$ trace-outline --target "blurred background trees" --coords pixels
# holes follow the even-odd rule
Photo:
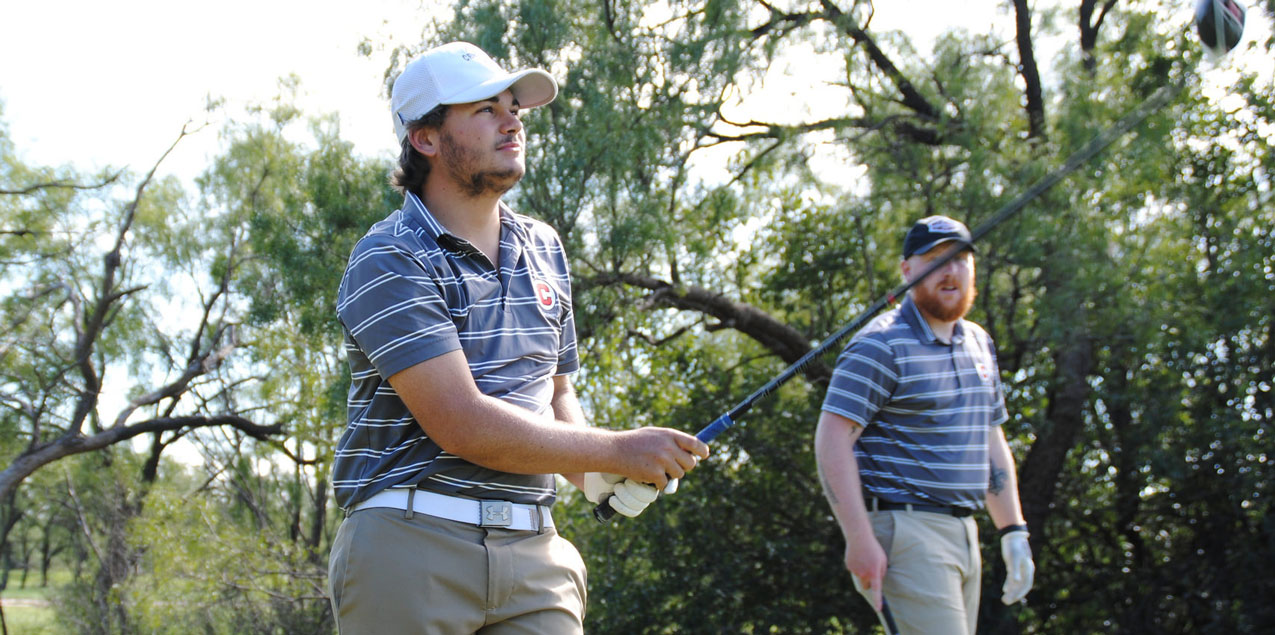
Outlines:
[[[979,297],[973,316],[996,337],[1012,417],[1006,429],[1015,450],[1038,570],[1027,605],[1007,609],[997,601],[1003,573],[995,541],[986,539],[982,632],[1263,632],[1275,628],[1270,466],[1275,300],[1271,143],[1275,113],[1270,78],[1203,69],[1186,8],[1167,2],[1002,3],[999,31],[944,33],[927,52],[905,32],[874,29],[870,3],[496,1],[462,2],[415,47],[398,50],[386,81],[417,51],[454,39],[472,40],[511,67],[547,67],[562,83],[559,100],[528,115],[529,175],[509,199],[516,209],[554,224],[571,252],[583,364],[576,386],[595,425],[614,427],[660,424],[696,431],[804,354],[896,283],[900,238],[916,217],[943,212],[975,226],[1162,85],[1189,81],[1176,100],[979,244]],[[400,204],[385,182],[394,157],[356,157],[329,116],[298,113],[285,91],[280,100],[223,132],[226,146],[189,193],[179,183],[126,173],[87,174],[20,164],[0,128],[0,330],[2,537],[10,587],[31,583],[51,565],[74,573],[58,600],[63,626],[74,632],[324,632],[332,629],[324,591],[328,543],[340,517],[329,498],[330,449],[344,423],[346,373],[332,301],[347,252],[366,228]],[[758,405],[714,445],[714,455],[673,495],[637,519],[600,527],[579,493],[564,485],[558,525],[581,549],[590,567],[589,633],[830,633],[870,631],[874,620],[842,571],[842,541],[815,480],[811,441],[832,355]],[[1271,21],[1275,3],[1250,6],[1249,19]],[[1247,43],[1269,58],[1272,41]]]

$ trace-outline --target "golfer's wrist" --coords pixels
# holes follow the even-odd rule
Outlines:
[[[1028,532],[1028,526],[1024,523],[1014,523],[997,529],[997,535],[998,538],[1017,531]]]
[[[842,531],[843,537],[848,544],[860,542],[866,539],[876,540],[875,533],[870,522],[866,516],[858,517],[848,513],[844,518],[842,525]]]

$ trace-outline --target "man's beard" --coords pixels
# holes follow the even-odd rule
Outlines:
[[[502,195],[513,187],[521,178],[525,171],[522,167],[500,170],[483,170],[476,167],[480,157],[477,153],[458,144],[450,134],[442,133],[440,150],[441,166],[450,172],[466,195],[476,197],[488,194]],[[505,143],[513,139],[505,138],[500,143]]]
[[[936,291],[931,291],[929,287],[917,286],[913,288],[913,301],[923,313],[941,322],[952,322],[962,318],[969,312],[977,295],[977,289],[971,284],[967,292],[962,295],[958,302],[946,305]]]

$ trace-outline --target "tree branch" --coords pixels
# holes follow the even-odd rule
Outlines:
[[[15,458],[11,464],[0,473],[0,499],[12,492],[24,479],[42,467],[65,457],[95,451],[144,434],[175,431],[186,428],[197,428],[227,426],[238,430],[259,441],[264,441],[283,432],[282,424],[264,426],[234,414],[222,415],[162,417],[123,426],[115,426],[87,436],[69,431],[53,441],[30,448]]]
[[[795,135],[826,130],[840,130],[846,128],[853,128],[865,131],[870,131],[891,128],[911,141],[926,145],[940,145],[944,140],[935,129],[918,126],[903,115],[891,115],[877,120],[861,117],[838,117],[796,125],[791,125],[754,121],[736,123],[719,116],[724,123],[741,128],[764,128],[755,132],[743,132],[732,135],[710,131],[705,132],[701,137],[713,141],[700,144],[698,148],[709,147],[719,144],[769,138],[781,141]]]
[[[13,195],[20,196],[27,195],[40,190],[51,189],[93,190],[102,188],[115,182],[124,172],[121,170],[105,178],[102,182],[94,184],[83,184],[59,180],[31,184],[17,189],[0,188],[0,195]]]
[[[1037,139],[1043,141],[1047,139],[1045,108],[1042,93],[1042,84],[1037,64],[1034,55],[1034,48],[1031,33],[1031,13],[1026,0],[1014,0],[1016,24],[1016,38],[1019,55],[1019,71],[1025,82],[1026,108],[1029,122],[1029,139]]]
[[[1081,0],[1079,14],[1080,44],[1084,69],[1091,75],[1096,69],[1097,61],[1093,53],[1096,46],[1099,30],[1106,16],[1116,4],[1117,0],[1106,0],[1104,1],[1095,19],[1094,10],[1098,0]]]
[[[133,198],[126,208],[117,231],[113,247],[103,258],[103,270],[98,295],[91,310],[80,323],[82,327],[78,335],[73,358],[84,381],[69,428],[70,433],[75,434],[82,430],[85,419],[96,409],[101,389],[101,379],[92,361],[92,356],[103,331],[108,322],[107,318],[116,302],[128,293],[116,291],[116,276],[121,264],[123,246],[145,191],[161,164],[177,145],[189,133],[187,124],[182,127],[178,136],[154,164],[136,188]]]
[[[794,363],[813,348],[805,335],[754,306],[732,300],[710,290],[692,285],[675,285],[653,277],[632,273],[606,274],[581,280],[583,285],[606,286],[621,284],[651,290],[648,300],[652,305],[699,312],[717,319],[720,324],[708,326],[710,330],[730,328],[743,333],[789,364]],[[804,370],[808,379],[817,384],[826,384],[832,375],[830,369],[822,363],[813,362]]]
[[[912,83],[893,63],[866,32],[856,24],[852,16],[846,14],[829,0],[820,0],[824,10],[819,17],[832,23],[853,39],[856,43],[862,46],[875,66],[888,77],[902,96],[902,104],[927,120],[938,121],[940,118],[939,109],[929,102]]]
[[[103,561],[102,552],[88,523],[84,508],[79,498],[68,471],[64,475],[64,479],[67,489],[69,499],[72,503],[72,508],[74,511],[79,529],[83,532],[86,543],[93,552],[96,559],[99,563]]]
[[[679,338],[691,330],[689,326],[685,326],[678,329],[670,335],[657,339],[650,334],[641,332],[635,329],[628,329],[627,334],[631,337],[642,340],[654,347],[658,347]]]
[[[875,41],[854,19],[829,0],[821,0],[822,11],[806,13],[790,13],[779,10],[765,2],[759,3],[770,12],[770,20],[749,32],[755,40],[770,36],[781,37],[792,31],[817,21],[829,22],[863,48],[874,65],[883,73],[899,92],[900,96],[899,102],[922,120],[928,122],[938,122],[941,118],[939,108],[930,102],[898,68],[880,48]],[[878,122],[860,118],[828,121],[863,128],[876,129],[884,127],[885,122],[891,123],[894,129],[911,140],[928,145],[940,145],[944,138],[937,130],[905,121],[900,117],[894,116]],[[828,127],[825,122],[818,122],[813,129]]]

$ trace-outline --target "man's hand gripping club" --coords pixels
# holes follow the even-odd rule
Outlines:
[[[609,503],[616,512],[628,517],[636,517],[658,498],[661,491],[650,485],[639,483],[615,474],[592,472],[584,474],[584,493],[589,501],[596,504],[609,499]],[[662,492],[666,494],[673,494],[676,490],[679,482],[677,478],[669,480]]]
[[[652,482],[663,480],[663,486],[612,473],[590,472],[584,474],[582,490],[589,501],[596,504],[606,500],[612,509],[627,517],[635,517],[641,513],[662,494],[668,495],[676,492],[680,478],[696,466],[701,458],[707,458],[708,446],[694,437],[679,432],[674,439],[676,447],[667,447],[650,457],[656,465],[647,464],[646,469],[662,471],[662,479],[660,474],[653,472]]]

